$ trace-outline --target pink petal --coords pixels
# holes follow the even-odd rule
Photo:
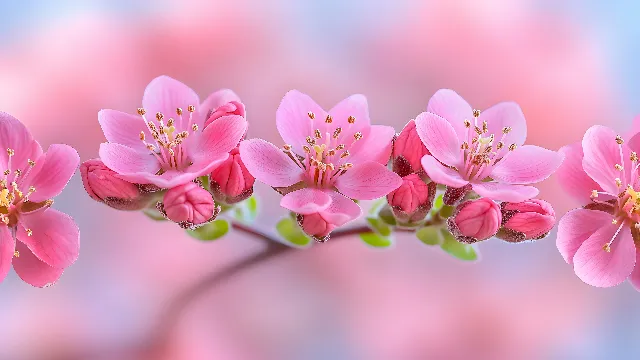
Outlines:
[[[0,283],[5,279],[11,268],[12,260],[16,246],[15,240],[11,232],[8,227],[3,224],[0,228]]]
[[[276,113],[276,120],[277,128],[285,143],[292,145],[297,152],[302,153],[302,146],[306,144],[306,136],[313,136],[312,122],[307,113],[312,112],[315,116],[316,122],[323,123],[327,113],[307,95],[295,90],[291,90],[284,96]]]
[[[201,134],[196,135],[196,139],[187,140],[187,149],[189,158],[195,163],[207,163],[211,161],[219,159],[221,154],[228,153],[238,146],[247,129],[247,122],[242,116],[234,115],[228,115],[220,118],[213,122],[205,128]]]
[[[556,172],[559,182],[565,192],[572,196],[582,204],[590,203],[591,199],[591,194],[593,190],[601,190],[601,187],[587,175],[582,166],[582,162],[584,156],[581,143],[577,143],[560,148],[559,152],[565,156],[562,164]]]
[[[489,198],[496,201],[521,202],[535,197],[539,194],[539,190],[537,188],[530,186],[508,184],[492,182],[485,183],[473,183],[473,190],[480,196]]]
[[[144,132],[147,138],[151,138],[151,134],[144,121],[141,116],[136,116],[115,110],[105,109],[98,112],[98,119],[103,132],[108,142],[121,144],[136,150],[147,153],[148,151],[143,141],[140,140],[140,133]]]
[[[142,103],[149,116],[154,117],[157,112],[163,113],[166,119],[173,118],[177,118],[176,109],[181,107],[185,112],[183,116],[188,117],[186,110],[189,106],[198,106],[200,103],[198,95],[190,88],[184,84],[168,76],[159,76],[151,81],[144,91]],[[192,122],[202,127],[204,120],[199,113],[200,109],[196,109],[197,111],[193,113],[193,118]]]
[[[99,155],[104,164],[112,170],[120,174],[133,174],[140,173],[155,174],[160,169],[160,165],[157,159],[152,154],[143,154],[123,145],[112,143],[104,143],[100,145]]]
[[[478,123],[482,124],[485,120],[488,124],[489,134],[494,134],[498,140],[503,136],[503,129],[508,126],[512,130],[508,133],[503,141],[506,145],[498,156],[502,156],[508,151],[508,147],[512,144],[520,146],[525,142],[527,135],[526,121],[523,113],[519,105],[513,102],[502,102],[482,111],[478,119]]]
[[[303,170],[298,166],[281,150],[270,143],[260,139],[251,139],[240,142],[240,155],[243,162],[251,175],[270,186],[277,187],[284,187],[292,185],[302,180],[303,176]]]
[[[633,119],[631,128],[624,138],[629,139],[628,144],[631,150],[640,153],[640,114]]]
[[[623,144],[623,157],[621,160],[620,150],[619,146],[616,142],[616,133],[611,129],[604,126],[596,125],[587,130],[582,141],[582,147],[584,152],[584,156],[582,164],[585,171],[588,175],[606,191],[612,194],[619,194],[619,189],[615,181],[616,178],[620,178],[623,182],[623,187],[626,187],[626,181],[630,178],[614,168],[616,164],[622,165],[625,169],[625,174],[630,174],[631,163],[629,159],[630,152],[627,146]]]
[[[431,155],[425,155],[421,161],[422,167],[431,180],[439,184],[450,186],[456,188],[462,187],[468,184],[469,182],[460,176],[459,172],[443,165]]]
[[[134,183],[143,184],[152,184],[158,186],[159,188],[166,189],[185,184],[192,181],[196,178],[207,174],[227,159],[229,155],[228,153],[222,153],[216,158],[205,159],[199,162],[194,163],[181,171],[170,170],[165,172],[160,175],[150,172],[146,172],[123,174],[119,174],[118,178]]]
[[[637,266],[639,262],[640,252],[640,247],[636,247],[636,266],[635,266],[633,271],[629,277],[629,280],[632,285],[636,290],[640,291],[640,266]]]
[[[2,151],[0,151],[0,172],[6,171],[9,157],[6,149],[14,149],[14,155],[11,160],[12,165],[10,170],[14,171],[19,168],[23,169],[29,159],[35,160],[39,157],[42,151],[39,145],[33,138],[28,130],[19,120],[8,114],[0,111],[0,147],[2,147]],[[13,177],[13,174],[9,176]]]
[[[391,153],[392,140],[395,135],[395,128],[388,126],[375,125],[370,127],[368,134],[355,144],[349,148],[351,155],[344,160],[355,164],[371,160],[376,161],[382,164],[387,164],[389,160]]]
[[[449,89],[441,89],[434,94],[429,101],[427,108],[427,112],[433,113],[447,120],[454,128],[458,136],[458,138],[470,142],[472,140],[467,138],[469,133],[473,132],[468,131],[464,124],[465,120],[473,121],[473,109],[463,98],[454,91]]]
[[[586,240],[577,251],[573,259],[575,272],[577,276],[587,284],[598,287],[611,287],[619,284],[629,277],[633,270],[636,262],[636,249],[630,229],[625,226],[612,243],[610,252],[605,251],[602,247],[612,239],[619,226],[610,224],[599,229]]]
[[[46,210],[27,214],[20,217],[17,233],[17,238],[26,245],[38,258],[52,267],[63,268],[67,267],[74,263],[78,256],[79,252],[79,229],[71,217],[54,209],[50,208]],[[32,236],[28,236],[26,229],[32,230]]]
[[[36,160],[36,164],[26,177],[20,181],[20,186],[27,189],[29,185],[35,187],[36,191],[30,196],[30,200],[34,202],[39,202],[54,198],[61,193],[77,169],[79,164],[80,159],[76,150],[69,146],[64,144],[53,144],[48,149],[46,153]]]
[[[435,158],[446,165],[458,167],[462,164],[462,159],[463,153],[459,145],[461,145],[455,130],[448,121],[437,115],[427,112],[419,114],[415,121],[417,132],[425,146]]]
[[[560,253],[568,264],[572,264],[575,254],[583,243],[599,229],[612,223],[613,216],[604,212],[600,211],[581,209],[576,209],[567,213],[559,222],[556,244]]]
[[[202,119],[207,120],[206,117],[211,110],[214,110],[228,103],[232,102],[236,102],[242,104],[240,98],[232,90],[226,89],[221,89],[211,94],[200,106],[198,110]]]
[[[52,267],[37,258],[26,245],[17,241],[16,248],[20,255],[13,259],[13,266],[15,271],[22,280],[31,285],[37,287],[45,287],[55,283],[63,273],[64,269]]]
[[[337,226],[341,226],[357,218],[362,214],[362,208],[352,200],[334,191],[325,191],[331,197],[331,203],[329,207],[322,212],[322,216],[333,225]]]
[[[343,129],[345,138],[350,138],[358,131],[362,132],[363,129],[370,126],[370,121],[367,98],[363,95],[357,94],[349,97],[343,100],[332,108],[329,112],[333,121],[330,127],[332,129],[339,127]],[[350,116],[354,116],[355,120],[354,124],[349,124],[348,120]]]
[[[370,161],[365,163],[361,163],[348,170],[344,175],[339,176],[335,183],[336,188],[347,197],[360,200],[373,200],[385,196],[392,191],[398,188],[402,183],[402,179],[396,174],[392,172],[385,166],[373,161]]]
[[[519,148],[512,152],[503,160],[498,163],[493,169],[491,173],[491,177],[498,181],[513,184],[533,184],[545,180],[558,169],[561,164],[563,159],[562,155],[556,152],[532,145],[528,145]]]
[[[306,215],[319,212],[325,210],[330,206],[332,199],[326,192],[313,188],[304,188],[299,190],[288,193],[281,200],[280,205],[285,208],[299,214]]]

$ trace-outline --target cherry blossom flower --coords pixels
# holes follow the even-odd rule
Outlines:
[[[79,157],[76,151],[68,145],[58,144],[51,145],[45,154],[23,124],[9,114],[0,112],[0,146],[7,150],[0,153],[0,234],[0,282],[6,277],[12,265],[17,274],[26,282],[34,286],[41,287],[51,284],[58,280],[65,268],[73,264],[78,257],[79,249],[79,230],[71,217],[50,207],[53,203],[53,198],[60,194],[78,167]]]
[[[628,144],[610,128],[603,126],[593,126],[585,133],[582,143],[567,146],[561,149],[567,159],[558,172],[560,182],[572,195],[581,200],[590,199],[584,207],[570,211],[560,220],[557,241],[558,249],[567,263],[573,265],[576,275],[587,284],[599,287],[609,287],[617,285],[627,279],[640,290],[640,268],[636,267],[638,252],[636,243],[640,242],[640,180],[637,136],[632,136]]]
[[[293,89],[285,95],[276,113],[277,128],[286,143],[281,149],[266,141],[259,139],[244,140],[240,145],[241,158],[246,167],[255,178],[279,190],[284,195],[280,205],[304,217],[319,214],[326,224],[320,227],[307,225],[306,228],[322,229],[323,234],[360,216],[362,209],[351,199],[364,200],[375,199],[386,195],[401,185],[401,178],[386,167],[390,157],[392,140],[395,134],[394,128],[386,126],[371,125],[366,98],[361,95],[354,95],[344,100],[327,112],[318,105],[308,96]],[[325,236],[317,236],[317,241],[321,238],[327,240]]]
[[[140,184],[153,184],[161,188],[170,188],[187,183],[200,176],[210,173],[212,169],[226,159],[230,151],[237,146],[247,128],[247,123],[241,115],[231,114],[218,117],[205,127],[206,116],[214,114],[215,110],[237,97],[227,89],[213,94],[201,104],[197,94],[191,89],[178,81],[166,76],[161,76],[151,81],[145,90],[142,102],[143,107],[138,109],[137,116],[113,110],[102,110],[99,114],[99,121],[108,142],[100,145],[100,157],[106,166],[119,174],[121,179]]]
[[[527,185],[537,183],[549,177],[562,164],[562,157],[559,153],[535,146],[522,146],[526,138],[527,130],[523,113],[517,104],[508,102],[498,104],[482,112],[472,109],[468,103],[452,90],[444,89],[438,91],[429,101],[427,112],[421,114],[416,118],[417,132],[432,156],[427,155],[422,158],[422,166],[429,177],[434,181],[454,189],[472,190],[482,196],[498,201],[520,202],[535,197],[539,192],[537,188]]]

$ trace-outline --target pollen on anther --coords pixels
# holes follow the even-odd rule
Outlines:
[[[343,150],[345,147],[345,145],[344,144],[340,144],[334,149],[337,151]]]
[[[8,176],[10,174],[10,170],[6,169],[8,170],[6,170],[2,173],[6,176]]]
[[[171,127],[174,126],[174,120],[175,119],[171,118],[167,121],[167,127]]]
[[[622,186],[622,182],[620,178],[616,178],[615,181],[615,182],[617,186],[617,187],[621,187]]]
[[[17,250],[14,251],[14,256],[15,258],[19,258],[20,256],[20,252]]]
[[[189,105],[187,109],[189,113],[190,111],[191,113],[195,112],[195,107],[193,105]]]
[[[468,150],[469,148],[469,144],[467,142],[463,142],[461,146],[461,149],[464,150]]]
[[[623,170],[623,167],[619,164],[617,164],[614,166],[616,170],[621,171]]]
[[[312,112],[308,112],[307,116],[308,114],[308,116],[311,120],[315,119],[315,114]]]
[[[15,176],[17,177],[21,176],[22,172],[20,169],[16,169],[18,170],[15,170]]]
[[[312,146],[315,145],[315,138],[314,140],[311,136],[307,136],[306,138],[306,142],[310,145]]]
[[[15,155],[15,151],[13,149],[9,148],[8,147],[7,152],[8,156],[13,156]]]
[[[360,140],[363,136],[361,132],[356,132],[354,135],[354,139],[356,140]]]
[[[509,134],[512,130],[512,128],[510,127],[504,127],[502,131],[504,135],[505,134]]]
[[[483,125],[483,133],[487,133],[488,131],[488,123],[485,121],[484,120],[482,127]]]
[[[611,252],[611,248],[609,243],[607,243],[603,246],[603,250],[608,253]]]
[[[333,134],[333,138],[336,139],[338,138],[342,130],[339,126],[338,128],[336,128]]]
[[[286,151],[290,151],[292,148],[292,146],[288,144],[284,144],[286,145],[283,145],[283,149]]]
[[[178,115],[182,115],[183,113],[183,112],[182,108],[177,108],[176,110],[176,114]]]
[[[303,149],[305,153],[310,153],[311,151],[312,150],[308,147],[310,146],[305,145],[304,144]]]
[[[329,149],[327,153],[328,155],[329,156],[333,156],[337,153],[336,152],[334,149],[330,149],[330,151]]]
[[[33,231],[30,229],[26,229],[27,236],[29,236],[29,237],[33,235]]]
[[[30,186],[29,188],[29,192],[32,193],[36,192],[36,188],[34,186]]]
[[[34,167],[36,164],[36,162],[30,159],[28,159],[28,163],[30,167]]]
[[[314,132],[315,136],[317,139],[321,139],[322,137],[322,135],[319,129],[316,129]]]
[[[475,127],[475,131],[478,135],[482,135],[483,133],[482,129],[481,129],[477,126]]]
[[[145,141],[146,137],[144,132],[142,131],[141,131],[139,136],[140,140]]]
[[[357,119],[353,116],[349,116],[347,120],[349,124],[354,124],[356,120]]]
[[[612,222],[613,226],[614,225],[618,224],[618,220],[617,219],[613,219]]]
[[[592,198],[598,198],[599,194],[597,190],[592,190],[591,197]]]
[[[616,142],[618,145],[622,145],[624,142],[624,141],[621,136],[617,135],[619,136],[616,136]]]
[[[630,159],[633,163],[634,162],[638,161],[639,157],[638,159],[638,154],[635,152],[631,152]]]
[[[340,158],[345,158],[349,156],[350,154],[348,150],[346,150],[341,154]]]
[[[326,120],[325,118],[325,123],[330,124],[331,124],[333,120],[332,119],[331,115],[327,115]]]
[[[464,125],[466,128],[470,128],[471,124],[471,122],[469,120],[465,119],[464,121]]]
[[[141,116],[145,115],[146,114],[146,110],[143,108],[138,108],[137,111],[137,113]]]
[[[195,132],[198,131],[198,127],[199,128],[197,124],[193,124],[192,126],[192,130]]]
[[[497,151],[498,150],[500,150],[504,147],[504,143],[503,142],[499,142],[496,146]]]
[[[517,145],[515,144],[511,144],[509,147],[509,151],[515,151],[517,149]]]
[[[481,112],[480,110],[474,109],[473,111],[473,115],[476,119],[477,118],[480,116]]]
[[[157,112],[159,113],[156,113],[156,119],[159,121],[163,119],[164,117],[164,116],[161,112]]]

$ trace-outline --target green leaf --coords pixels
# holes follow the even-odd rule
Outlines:
[[[386,224],[394,226],[397,225],[397,222],[390,207],[389,206],[385,206],[380,210],[378,214],[379,218],[383,220]]]
[[[369,224],[371,228],[381,235],[386,237],[391,235],[391,228],[383,221],[379,218],[375,217],[367,217],[366,219]]]
[[[258,202],[255,196],[251,196],[250,198],[245,201],[246,206],[249,213],[254,219],[257,214],[258,208]]]
[[[388,248],[393,244],[392,240],[388,237],[382,236],[376,233],[361,233],[360,238],[367,244],[373,247],[380,248]]]
[[[440,209],[439,213],[442,218],[447,218],[454,214],[455,208],[456,207],[445,205]]]
[[[280,236],[288,243],[294,246],[299,247],[305,247],[311,245],[311,238],[304,233],[297,224],[294,220],[289,217],[285,217],[278,222],[276,226],[276,229]]]
[[[210,180],[208,175],[206,175],[199,178],[199,181],[200,179],[202,185],[206,190],[210,190]]]
[[[227,234],[230,228],[230,223],[223,219],[219,219],[204,225],[194,230],[187,230],[187,233],[191,236],[199,240],[206,241],[211,241],[216,240],[222,237]]]
[[[438,195],[434,202],[434,204],[432,209],[436,212],[440,210],[444,205],[444,201],[443,199],[444,195],[442,194],[440,195]]]
[[[454,236],[449,233],[446,229],[442,229],[442,233],[444,240],[441,246],[442,250],[457,258],[461,260],[469,261],[473,261],[478,260],[478,255],[475,249],[472,245],[462,243],[456,240]]]
[[[439,245],[444,242],[439,228],[435,227],[423,227],[416,232],[416,237],[426,245]]]
[[[165,221],[167,220],[157,209],[153,208],[147,208],[142,211],[147,217],[155,221]]]

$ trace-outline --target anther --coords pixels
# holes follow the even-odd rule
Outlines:
[[[144,132],[142,131],[141,131],[139,136],[140,140],[145,141],[146,137]]]
[[[512,130],[512,128],[510,127],[504,127],[502,131],[504,135],[505,134],[509,134]]]
[[[8,157],[9,155],[10,157],[15,155],[15,151],[13,149],[9,148],[7,150]]]
[[[21,176],[22,172],[20,169],[16,169],[18,170],[15,170],[15,176],[17,177]]]
[[[500,150],[504,147],[504,143],[503,142],[499,142],[496,146],[497,151],[498,150]]]
[[[355,140],[359,140],[363,137],[361,132],[357,132],[354,134],[354,138]]]
[[[36,164],[36,162],[30,159],[29,158],[28,163],[30,167],[34,167]]]
[[[337,153],[336,152],[334,149],[330,149],[330,151],[329,149],[327,153],[328,155],[329,156],[333,156]]]
[[[517,149],[517,145],[515,144],[511,144],[509,147],[509,151],[515,151]]]
[[[312,150],[308,147],[310,146],[305,145],[304,144],[303,149],[305,153],[310,153],[311,151]]]
[[[33,231],[30,229],[26,229],[27,236],[29,236],[29,237],[33,235]]]
[[[167,127],[171,127],[174,126],[174,120],[175,119],[171,118],[167,121]]]
[[[466,128],[470,128],[471,124],[471,122],[469,120],[465,119],[464,121],[464,125]]]
[[[615,182],[617,186],[617,187],[621,187],[622,186],[622,182],[621,179],[617,178],[616,177]]]
[[[14,256],[15,258],[19,258],[20,256],[20,254],[18,250],[15,250],[14,252]]]
[[[461,146],[461,149],[464,150],[468,150],[469,148],[469,144],[467,142],[463,142]]]
[[[591,198],[596,199],[594,198],[598,198],[599,194],[597,190],[592,190],[591,197]]]
[[[290,151],[292,148],[292,146],[288,144],[284,144],[286,145],[283,145],[283,149],[286,151]]]
[[[180,116],[181,114],[182,116],[183,112],[182,108],[177,108],[176,110],[176,114]]]
[[[617,225],[618,224],[618,220],[617,219],[613,219],[612,222],[613,225]]]
[[[322,137],[322,135],[319,129],[316,129],[314,132],[315,136],[317,139],[321,139]]]
[[[607,243],[603,246],[603,250],[608,253],[611,252],[611,248],[609,243]]]
[[[614,166],[616,170],[621,171],[623,170],[623,167],[619,164],[617,164]]]
[[[342,130],[339,126],[338,128],[336,128],[333,134],[333,138],[336,139],[338,138]]]
[[[478,138],[473,138],[472,140],[472,144],[475,144],[479,141]]]
[[[197,132],[199,127],[198,126],[197,124],[193,124],[192,127],[192,131]]]
[[[349,156],[350,154],[348,150],[346,150],[341,154],[340,158],[345,158]]]
[[[634,162],[638,161],[638,154],[635,152],[631,152],[630,159],[633,163]]]
[[[331,115],[327,115],[326,120],[325,118],[325,123],[329,124],[332,123],[333,120],[332,119]]]
[[[345,145],[344,144],[340,144],[334,149],[337,151],[343,150],[345,147]]]
[[[169,150],[168,148],[168,151],[170,155],[170,156],[174,156],[175,154],[174,150],[170,148]]]
[[[481,128],[480,130],[480,128],[476,126],[475,128],[475,132],[479,135],[482,135],[483,133]]]
[[[146,110],[143,108],[138,108],[137,111],[137,113],[141,116],[145,115],[146,114]]]
[[[314,140],[311,136],[307,136],[306,138],[306,142],[310,145],[312,146],[315,145],[315,138]]]
[[[484,120],[482,127],[483,125],[483,133],[487,133],[488,131],[488,123],[485,121]]]
[[[328,169],[329,167],[330,171],[336,170],[335,169],[335,167],[333,163],[326,164],[327,166]]]
[[[347,120],[349,124],[354,124],[356,120],[357,119],[353,116],[349,116]]]
[[[155,146],[152,144],[147,144],[146,148],[151,151],[155,152]]]
[[[36,188],[34,186],[30,186],[29,188],[29,192],[32,193],[36,192]]]
[[[477,118],[480,116],[481,112],[480,110],[474,109],[473,111],[473,115],[476,119]]]
[[[156,119],[159,121],[163,119],[164,117],[164,116],[161,112],[157,112],[159,113],[156,113]]]
[[[6,176],[8,176],[10,174],[10,170],[6,169],[8,170],[6,170],[2,173]]]
[[[619,136],[616,136],[616,142],[618,145],[622,145],[624,142],[624,141],[621,136],[617,135]]]
[[[195,107],[193,105],[189,105],[187,109],[189,113],[190,111],[191,113],[195,112]]]
[[[308,112],[308,114],[307,114],[309,118],[313,120],[314,118],[315,120],[315,114],[312,112]]]

